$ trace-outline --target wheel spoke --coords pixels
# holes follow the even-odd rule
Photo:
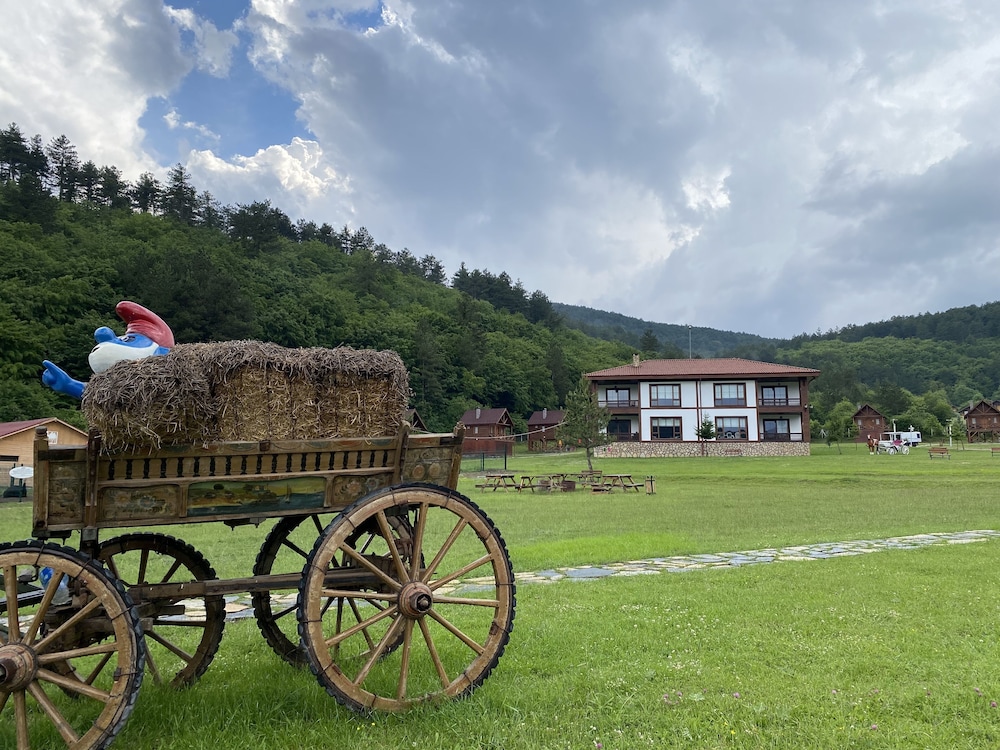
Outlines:
[[[421,580],[426,583],[433,575],[438,566],[444,558],[468,523],[464,517],[460,517],[457,522],[451,533],[442,545],[432,562],[427,567],[424,571]]]
[[[477,655],[481,655],[484,651],[484,646],[478,643],[435,610],[432,609],[429,613],[431,617],[473,650]]]
[[[14,693],[14,707],[18,750],[30,750],[30,745],[28,721],[27,709],[24,690],[19,690]]]
[[[501,604],[499,600],[493,599],[476,599],[461,597],[435,596],[434,599],[435,604],[447,604],[464,605],[478,607],[492,608],[497,609]]]
[[[151,638],[156,642],[163,646],[180,658],[186,663],[191,663],[194,658],[194,656],[164,637],[159,634],[156,630],[150,629],[144,633],[147,638]]]
[[[425,642],[432,659],[439,678],[441,682],[442,688],[447,688],[450,683],[444,667],[435,645],[427,623],[426,617],[419,620],[419,626]]]
[[[382,535],[386,542],[393,562],[401,581],[408,581],[408,572],[404,564],[395,541],[395,537],[391,529],[384,513],[380,511],[376,516],[377,521]]]
[[[367,632],[368,628],[388,616],[396,614],[396,607],[390,607],[363,621],[359,621],[357,625],[337,633],[332,637],[324,641],[328,647],[333,646],[340,643],[361,631],[365,631],[365,636],[371,647],[372,641]]]
[[[101,606],[101,600],[94,598],[72,616],[65,622],[49,633],[41,640],[34,644],[34,650],[39,654],[44,653],[48,647],[62,637],[63,633],[69,631]]]
[[[100,654],[105,654],[117,652],[118,644],[114,642],[96,644],[92,646],[73,649],[66,651],[41,655],[37,658],[40,664],[52,664],[60,662],[67,662],[71,659]]]
[[[89,684],[93,684],[94,681],[103,670],[113,656],[115,652],[107,652],[90,673],[85,681]]]
[[[41,687],[36,683],[31,683],[28,687],[29,692],[52,722],[57,728],[60,734],[69,746],[79,741],[79,737],[65,718],[58,710],[51,700]]]
[[[136,575],[136,584],[143,584],[147,583],[146,576],[146,572],[149,556],[149,548],[143,548],[140,552],[140,560],[137,574]]]
[[[491,561],[493,558],[491,554],[487,554],[463,566],[457,570],[442,578],[436,580],[428,584],[433,591],[459,578]]]
[[[353,680],[353,684],[357,686],[362,684],[367,677],[372,667],[381,657],[389,645],[395,641],[402,626],[402,618],[397,618],[393,622],[385,634],[379,642],[376,648],[371,651],[368,659]]]
[[[407,681],[409,673],[413,629],[414,621],[407,619],[404,625],[404,638],[400,657],[401,659],[399,680],[397,684],[397,689],[396,696],[397,700],[403,700],[406,696]]]
[[[342,549],[345,554],[373,573],[394,590],[398,590],[402,587],[400,583],[391,577],[373,564],[365,557],[346,544]]]
[[[286,538],[287,539],[283,540],[281,546],[291,550],[304,559],[308,556],[308,553],[306,552],[293,542]]]
[[[45,591],[43,597],[35,614],[23,638],[22,642],[28,644],[32,643],[47,613],[60,584],[64,578],[64,574],[60,571],[56,571]]]
[[[9,643],[19,643],[21,640],[21,634],[18,609],[17,588],[17,575],[15,566],[5,566],[3,570],[8,622],[9,638]]]
[[[77,678],[70,678],[45,669],[38,669],[37,674],[37,679],[43,681],[49,682],[58,686],[70,692],[80,694],[102,702],[107,703],[111,697],[110,693],[95,687]]]
[[[424,502],[419,505],[416,511],[416,524],[414,535],[413,549],[411,563],[410,580],[416,580],[419,572],[423,554],[423,544],[429,507],[428,503]]]

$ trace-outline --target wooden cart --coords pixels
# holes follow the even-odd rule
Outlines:
[[[464,429],[448,434],[410,434],[407,424],[390,437],[213,444],[122,455],[106,455],[94,434],[86,446],[49,445],[43,427],[36,433],[32,540],[0,545],[0,747],[103,749],[113,740],[133,708],[143,676],[179,687],[191,684],[207,669],[219,646],[226,617],[227,596],[250,593],[258,626],[270,647],[289,663],[308,666],[325,689],[342,704],[358,712],[402,710],[418,702],[466,696],[489,676],[508,642],[515,611],[514,580],[505,544],[491,520],[471,501],[456,491]],[[133,528],[220,521],[231,526],[274,520],[248,577],[220,580],[203,554],[174,536]],[[79,532],[79,550],[51,543]],[[118,531],[104,542],[98,537],[104,530]]]

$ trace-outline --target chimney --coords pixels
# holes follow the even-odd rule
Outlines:
[[[481,408],[477,407],[476,410],[476,418],[477,420],[481,418]]]
[[[634,367],[638,367],[640,363],[640,356],[638,353],[634,353],[636,354],[633,354],[633,365]]]
[[[544,420],[545,419],[547,418],[547,408],[543,408],[543,412],[542,416]]]

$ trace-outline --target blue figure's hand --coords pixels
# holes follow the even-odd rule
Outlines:
[[[82,396],[85,384],[72,378],[62,369],[48,360],[44,360],[43,363],[45,370],[42,375],[42,379],[43,383],[57,392],[62,393],[80,399]]]

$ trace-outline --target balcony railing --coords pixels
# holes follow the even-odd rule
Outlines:
[[[803,442],[803,433],[799,432],[795,433],[781,432],[764,432],[761,439],[765,442]]]
[[[615,442],[640,442],[640,433],[620,433],[622,434],[614,433],[610,435]]]
[[[637,408],[639,404],[638,399],[611,399],[609,400],[599,400],[598,403],[600,408]]]
[[[784,407],[793,406],[797,407],[801,405],[801,399],[798,397],[789,397],[787,398],[761,398],[759,401],[759,406],[776,407]]]

